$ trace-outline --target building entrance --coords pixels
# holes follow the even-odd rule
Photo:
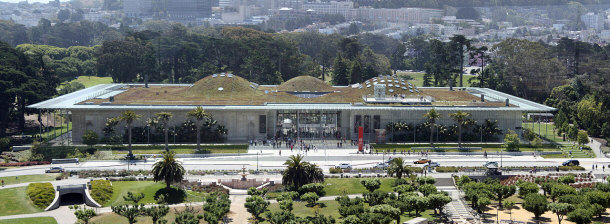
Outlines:
[[[341,111],[278,111],[277,114],[275,136],[279,139],[319,139],[341,139]]]

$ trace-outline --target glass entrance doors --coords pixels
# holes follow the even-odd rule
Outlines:
[[[337,111],[277,111],[276,137],[280,139],[298,139],[296,138],[305,139],[341,139],[340,126],[341,113]]]

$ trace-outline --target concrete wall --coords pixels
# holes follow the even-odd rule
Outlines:
[[[245,142],[251,139],[263,139],[272,137],[275,130],[276,118],[276,110],[259,110],[205,110],[209,113],[216,119],[219,125],[224,125],[228,131],[227,142]],[[388,123],[398,121],[404,121],[408,123],[417,124],[425,122],[423,115],[428,111],[422,110],[388,110],[360,109],[351,111],[347,110],[341,111],[341,132],[346,139],[356,139],[358,134],[354,131],[355,115],[371,115],[371,129],[374,115],[379,115],[381,120],[380,127],[383,130]],[[123,111],[119,110],[71,110],[72,114],[73,130],[72,134],[74,143],[78,144],[82,142],[82,136],[85,130],[94,130],[100,137],[103,136],[103,129],[108,118],[120,116]],[[472,115],[472,119],[476,120],[478,124],[482,124],[485,119],[498,120],[498,126],[505,134],[508,129],[516,130],[521,128],[521,112],[517,111],[486,111],[484,108],[480,111],[469,111]],[[179,125],[190,118],[186,115],[188,111],[180,110],[166,110],[174,114],[170,122],[170,126]],[[162,110],[137,110],[135,112],[144,116],[133,124],[134,127],[142,126],[146,126],[146,121]],[[458,110],[439,110],[441,117],[436,123],[450,126],[456,123],[448,116]],[[266,115],[266,133],[259,133],[259,115]],[[374,131],[369,134],[365,134],[365,140],[375,141]],[[123,128],[125,124],[120,124],[117,128]]]

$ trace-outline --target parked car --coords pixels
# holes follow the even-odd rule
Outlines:
[[[434,162],[431,161],[425,165],[428,166],[432,168],[437,167],[441,166],[440,165],[440,163],[436,162]]]
[[[351,169],[352,167],[352,165],[348,163],[340,163],[339,165],[335,166],[335,168],[346,169]]]
[[[578,160],[575,160],[571,159],[573,160],[568,160],[562,163],[562,166],[579,166],[580,164]]]
[[[389,163],[385,163],[385,162],[383,163],[379,163],[372,167],[374,168],[383,169],[387,169],[389,165],[387,164]]]
[[[414,160],[414,164],[425,164],[431,162],[431,160],[427,159],[423,159],[422,157],[422,159],[415,161]]]
[[[45,170],[45,173],[63,173],[65,171],[64,168],[60,167],[52,167],[49,169]]]
[[[491,166],[494,167],[498,167],[498,162],[494,161],[490,161],[483,164],[485,165],[482,166],[487,167]]]

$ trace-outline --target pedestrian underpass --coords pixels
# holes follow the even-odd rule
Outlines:
[[[95,201],[88,192],[86,184],[76,184],[74,185],[62,185],[56,186],[55,197],[53,201],[45,210],[47,211],[55,209],[61,206],[67,205],[84,204],[91,207],[100,207],[102,206]]]

